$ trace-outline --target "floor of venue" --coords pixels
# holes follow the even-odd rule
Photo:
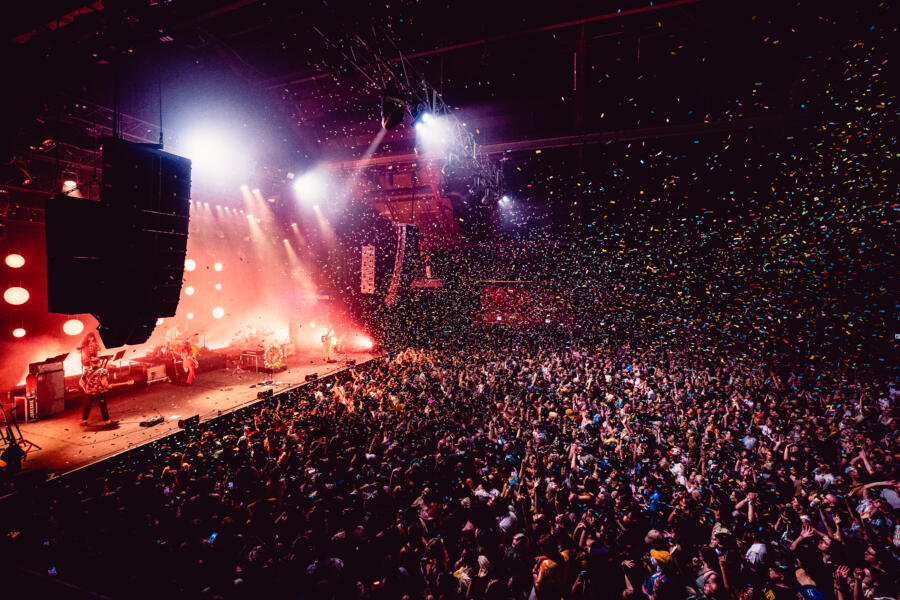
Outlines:
[[[306,376],[313,373],[321,377],[348,368],[347,358],[363,364],[376,356],[368,353],[354,353],[340,356],[340,361],[326,364],[319,353],[311,351],[287,357],[287,370],[271,375],[271,384],[266,384],[267,373],[251,371],[216,370],[198,374],[197,378],[189,387],[162,382],[136,388],[111,396],[108,401],[110,417],[115,423],[108,427],[101,427],[99,406],[92,406],[88,427],[79,426],[81,408],[71,408],[56,416],[29,423],[19,422],[23,438],[41,447],[29,452],[22,466],[24,472],[45,469],[48,473],[61,475],[166,436],[178,430],[178,421],[197,415],[203,421],[257,402],[259,392],[271,389],[276,393],[305,383]],[[164,422],[151,427],[142,427],[141,423],[163,416]]]

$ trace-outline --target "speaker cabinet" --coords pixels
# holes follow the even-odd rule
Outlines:
[[[103,141],[101,201],[97,202],[60,195],[47,200],[46,216],[48,307],[51,312],[70,314],[88,312],[100,321],[99,332],[107,348],[142,343],[148,339],[158,318],[174,316],[181,293],[190,212],[190,160],[161,151],[153,146],[108,138]]]

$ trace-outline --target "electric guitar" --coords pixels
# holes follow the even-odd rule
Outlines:
[[[135,384],[133,379],[125,382],[111,383],[109,384],[107,389],[111,389],[117,387],[131,385]]]

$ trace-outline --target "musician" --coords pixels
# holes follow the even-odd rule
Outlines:
[[[101,425],[106,426],[113,424],[109,417],[105,392],[112,387],[109,381],[109,371],[102,366],[99,358],[94,356],[90,361],[79,382],[80,386],[85,393],[85,397],[82,406],[82,417],[79,423],[82,427],[86,425],[92,406],[95,401],[99,404],[102,420]]]
[[[190,341],[183,341],[180,353],[182,360],[182,366],[186,374],[186,377],[184,383],[187,385],[191,384],[195,378],[195,370],[199,365],[197,358],[199,351],[198,347]]]
[[[90,367],[92,359],[97,358],[101,346],[96,331],[92,331],[87,334],[78,348],[81,353],[81,361],[83,369]]]
[[[331,356],[332,348],[334,340],[334,328],[329,327],[326,333],[321,338],[323,345],[323,360],[327,363],[332,361]]]

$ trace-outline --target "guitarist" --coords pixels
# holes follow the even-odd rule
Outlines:
[[[113,424],[109,417],[105,394],[108,389],[122,385],[131,385],[133,381],[114,384],[109,383],[109,371],[102,366],[100,358],[93,356],[90,360],[90,365],[84,372],[79,382],[86,395],[82,405],[82,417],[79,424],[85,427],[93,404],[96,399],[100,408],[102,420],[101,425],[108,426]]]

